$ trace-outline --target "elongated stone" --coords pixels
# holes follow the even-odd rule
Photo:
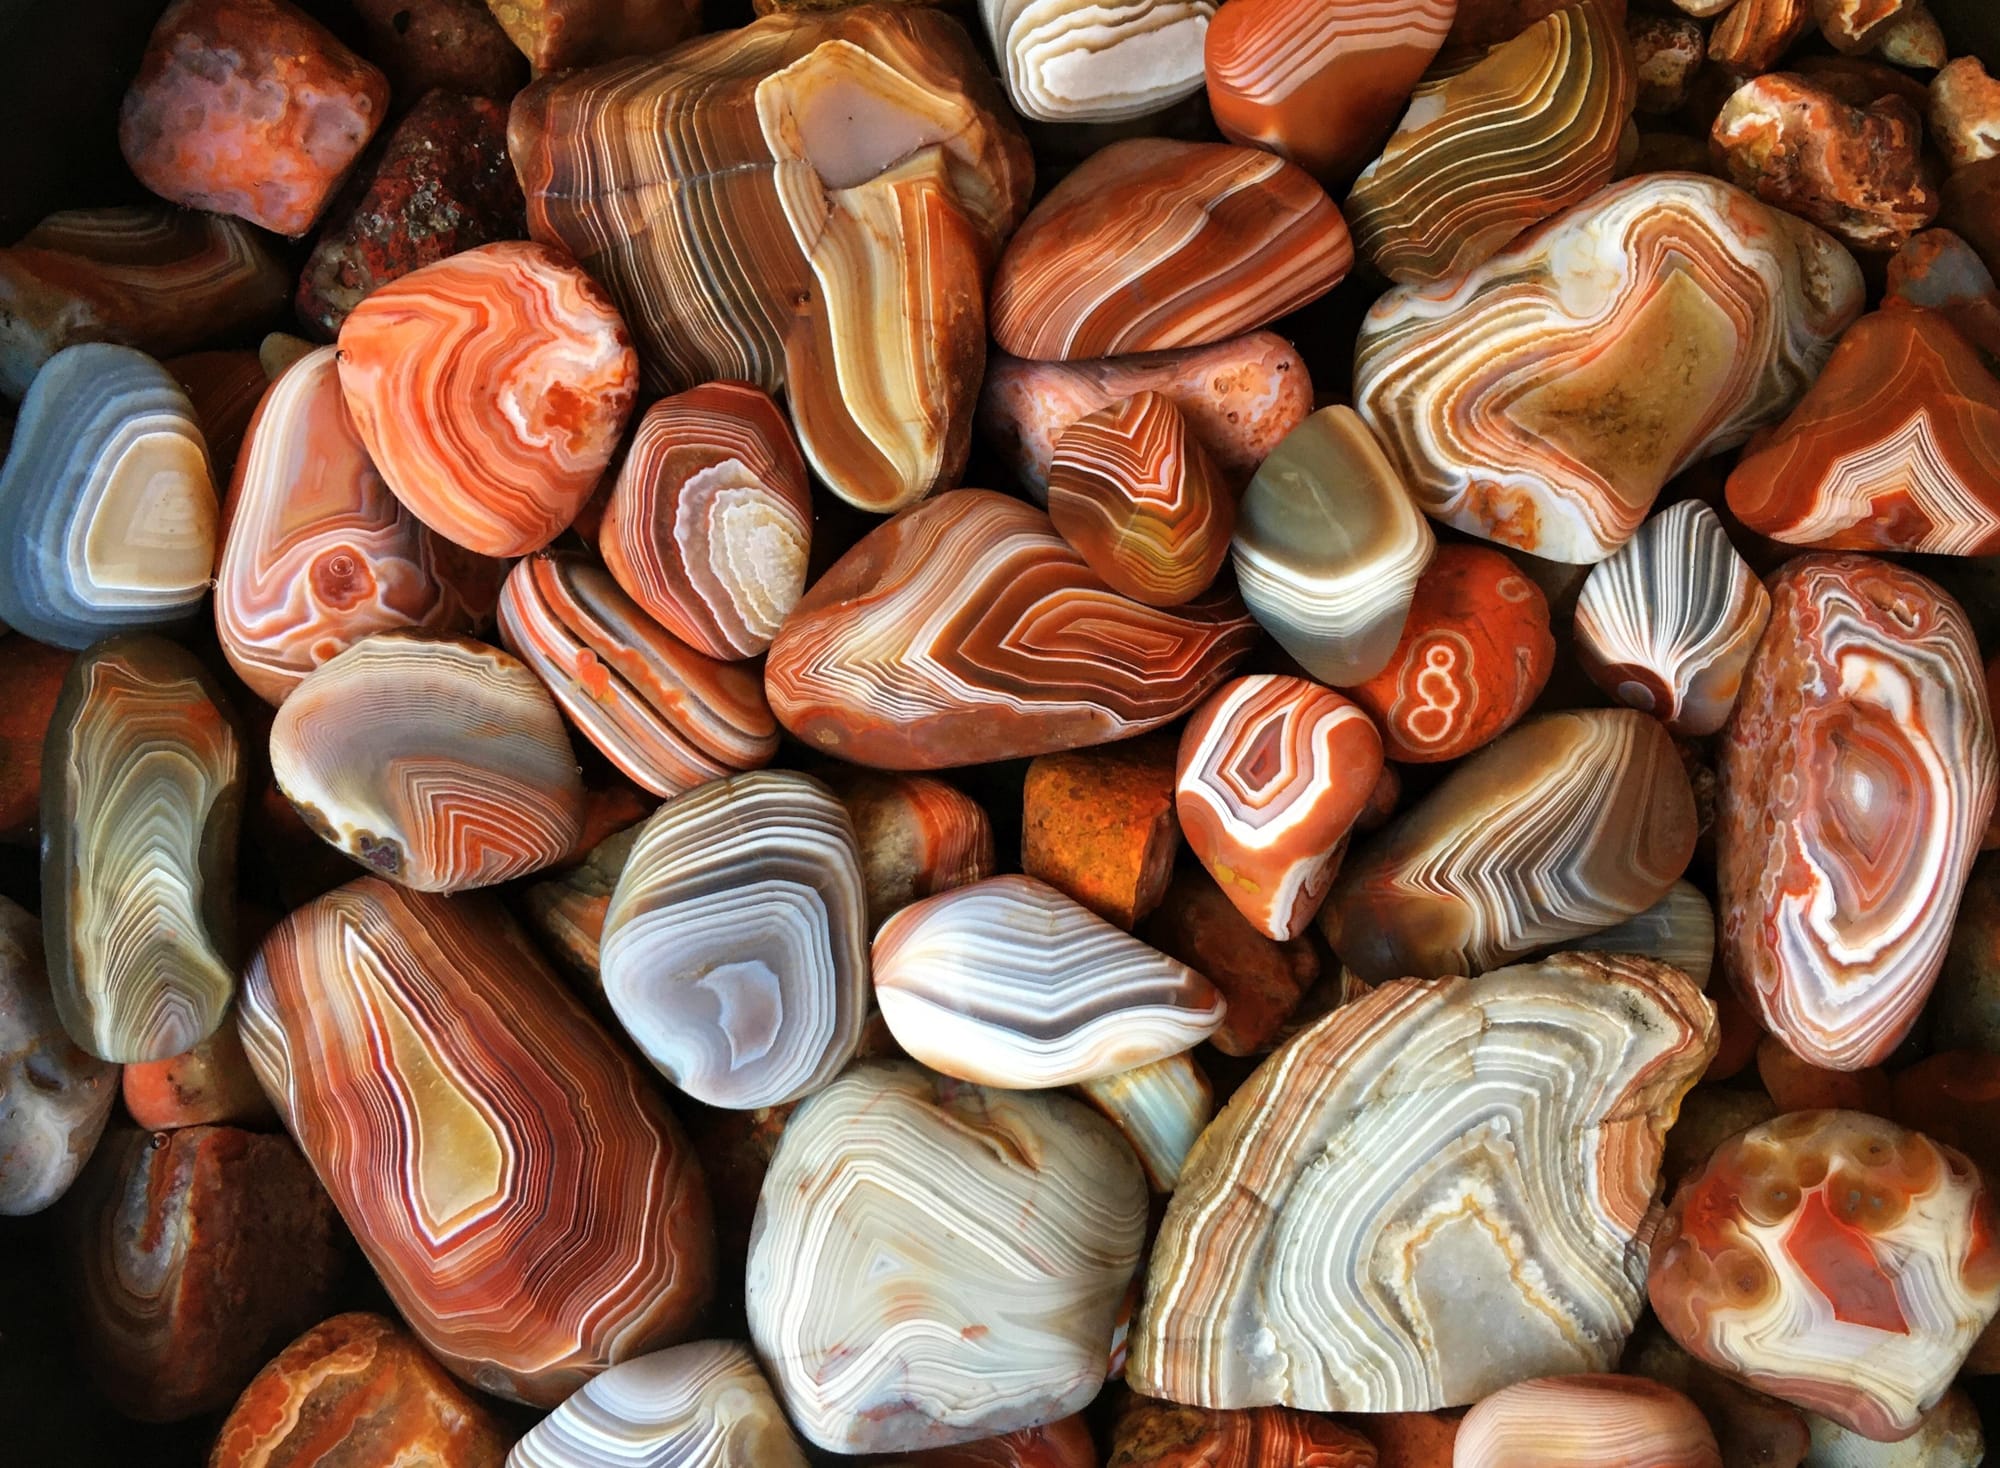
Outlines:
[[[1368,1412],[1424,1410],[1469,1402],[1529,1376],[1609,1369],[1640,1311],[1662,1140],[1680,1099],[1716,1049],[1714,1010],[1682,974],[1644,959],[1571,953],[1468,980],[1393,980],[1317,1021],[1264,1062],[1195,1145],[1155,1243],[1125,1376],[1135,1391],[1206,1407],[1286,1406]]]
[[[580,1008],[502,909],[477,896],[442,899],[366,877],[308,903],[274,928],[246,969],[240,1024],[249,1059],[403,1317],[445,1366],[483,1391],[551,1407],[600,1370],[685,1335],[711,1292],[712,1225],[699,1163],[637,1064]]]
[[[1597,952],[1632,953],[1652,958],[1677,968],[1706,991],[1715,961],[1717,926],[1714,910],[1707,896],[1692,883],[1680,878],[1657,903],[1623,922],[1591,934],[1576,945]]]
[[[1105,1378],[1115,1317],[1140,1254],[1147,1207],[1146,1183],[1129,1149],[1109,1124],[1072,1099],[1042,1093],[996,1091],[939,1078],[906,1063],[856,1066],[793,1114],[765,1178],[751,1238],[746,1287],[750,1334],[795,1427],[814,1444],[839,1452],[895,1452],[974,1441],[1066,1415],[1094,1398]],[[876,1341],[873,1351],[852,1350],[855,1340]]]
[[[1697,1405],[1679,1392],[1642,1377],[1594,1373],[1532,1379],[1507,1386],[1476,1404],[1464,1419],[1454,1447],[1453,1468],[1663,1468],[1724,1468],[1716,1437]]]
[[[851,1060],[859,1044],[869,996],[865,891],[852,824],[832,791],[806,775],[773,770],[714,781],[665,804],[640,830],[609,903],[600,948],[600,970],[608,1001],[638,1048],[679,1088],[706,1104],[743,1110],[785,1104],[819,1090]]]
[[[1461,529],[1555,561],[1600,561],[1631,536],[1666,481],[1701,457],[1735,447],[1793,407],[1863,304],[1860,270],[1833,238],[1718,181],[1686,174],[1653,174],[1627,180],[1535,228],[1473,270],[1430,287],[1399,287],[1375,303],[1356,344],[1355,399],[1425,512]]]
[[[1185,1158],[1213,1116],[1213,1088],[1191,1052],[1185,1051],[1129,1069],[1079,1082],[1078,1092],[1118,1127],[1138,1157],[1155,1192],[1169,1194],[1176,1188]]]
[[[221,1021],[235,991],[236,846],[243,795],[243,751],[220,688],[189,652],[159,637],[126,637],[100,642],[70,666],[50,729],[43,789],[43,912],[54,1000],[66,1028],[81,1047],[109,1061],[146,1061],[177,1055],[210,1034]]]
[[[1109,123],[1140,119],[1164,110],[1202,90],[1203,45],[1215,7],[1211,0],[1126,0],[1113,4],[1081,4],[1066,0],[983,0],[978,7],[989,39],[1001,63],[1002,79],[1015,110],[1025,117],[1047,123]]]

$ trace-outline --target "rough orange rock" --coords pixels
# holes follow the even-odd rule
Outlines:
[[[1023,796],[1022,871],[1059,889],[1114,924],[1129,929],[1159,906],[1171,877],[1180,838],[1174,807],[1175,742],[1168,738],[1145,738],[1093,749],[1068,751],[1040,756],[1029,765]]]
[[[43,742],[62,686],[75,654],[16,634],[0,638],[0,842],[19,843],[33,840],[39,816]]]
[[[1273,1045],[1306,991],[1318,981],[1321,971],[1319,952],[1307,936],[1279,943],[1259,932],[1204,870],[1190,865],[1175,875],[1161,904],[1145,925],[1143,936],[1154,946],[1208,977],[1228,1000],[1223,1023],[1210,1038],[1216,1049],[1229,1056],[1248,1056]]]
[[[1982,60],[1976,56],[1961,56],[1939,70],[1930,85],[1928,115],[1933,138],[1954,170],[2000,154],[2000,81],[1989,76]]]
[[[1312,1468],[1377,1468],[1377,1454],[1372,1444],[1358,1432],[1323,1415],[1274,1406],[1243,1410],[1214,1410],[1137,1398],[1117,1424],[1107,1468],[1274,1468],[1278,1465],[1308,1465]]]
[[[824,776],[847,811],[855,831],[871,929],[908,904],[995,874],[995,849],[990,820],[983,806],[955,787],[932,777],[862,770],[843,766],[828,769]]]
[[[157,1061],[129,1064],[121,1072],[125,1108],[139,1125],[157,1132],[210,1123],[231,1123],[254,1127],[277,1126],[277,1117],[248,1063],[235,1024],[227,1022],[186,1053]]]
[[[1807,32],[1812,22],[1810,0],[1738,0],[1716,24],[1708,39],[1708,58],[1729,72],[1743,77],[1769,70]]]
[[[1766,1091],[1782,1112],[1828,1109],[1845,1109],[1889,1115],[1890,1079],[1878,1066],[1851,1071],[1831,1070],[1809,1064],[1790,1052],[1775,1036],[1765,1035],[1756,1048],[1756,1069]]]

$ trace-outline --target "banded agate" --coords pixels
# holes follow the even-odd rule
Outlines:
[[[1107,1468],[1269,1468],[1273,1464],[1294,1468],[1376,1468],[1378,1457],[1374,1445],[1357,1430],[1322,1417],[1278,1407],[1262,1407],[1245,1411],[1219,1411],[1134,1398],[1118,1418]]]
[[[865,889],[852,824],[837,798],[815,779],[790,771],[767,771],[711,782],[666,804],[642,826],[609,901],[600,942],[599,965],[605,994],[619,1021],[643,1054],[678,1088],[708,1105],[747,1110],[795,1101],[825,1086],[856,1054],[867,1009],[868,969]]]
[[[1216,7],[1211,0],[1120,0],[1113,4],[1085,4],[1072,0],[980,0],[979,12],[998,60],[1009,100],[1021,116],[1044,123],[1109,123],[1146,119],[1198,93],[1203,85],[1203,44]]]
[[[1313,676],[1345,687],[1371,678],[1387,664],[1400,636],[1419,578],[1435,552],[1435,537],[1375,437],[1351,409],[1336,404],[1318,411],[1289,433],[1256,471],[1240,503],[1232,559],[1242,596],[1255,619]]]
[[[1770,616],[1770,596],[1732,545],[1720,520],[1709,506],[1693,500],[1677,503],[1645,522],[1624,546],[1592,569],[1576,602],[1574,633],[1578,658],[1595,684],[1622,703],[1658,717],[1676,736],[1703,737],[1719,732],[1734,707],[1747,665]]]
[[[638,422],[604,514],[598,542],[608,570],[635,602],[678,639],[713,659],[741,659],[763,653],[804,590],[813,513],[806,471],[787,424],[769,395],[748,383],[717,382],[654,403]]]
[[[1649,1288],[1654,1311],[1675,1340],[1706,1364],[1875,1440],[1906,1438],[1948,1387],[1973,1343],[2000,1308],[2000,1260],[1994,1207],[1978,1169],[1962,1154],[1879,1118],[1852,1111],[1803,1111],[1778,1117],[1725,1142],[1678,1191],[1654,1242]]]
[[[217,540],[217,506],[204,439],[186,394],[162,365],[131,348],[88,342],[59,352],[42,367],[23,401],[0,479],[0,621],[42,642],[77,650],[108,634],[172,625],[192,619],[207,595]]]
[[[990,310],[993,338],[1004,351],[1023,358],[1061,361],[1209,345],[1266,324],[1326,294],[1353,264],[1353,249],[1339,212],[1308,173],[1272,154],[1232,145],[1133,137],[1099,149],[1044,196],[1009,242],[993,278]]]
[[[1664,1132],[1717,1045],[1713,1008],[1681,973],[1641,958],[1566,953],[1475,979],[1391,980],[1318,1020],[1264,1061],[1194,1147],[1152,1250],[1145,1300],[1132,1330],[1126,1380],[1135,1391],[1204,1407],[1286,1406],[1363,1412],[1420,1411],[1469,1402],[1529,1376],[1610,1369],[1643,1306],[1646,1251]]]
[[[812,1443],[836,1452],[902,1452],[971,1442],[1069,1414],[1092,1400],[1104,1382],[1116,1316],[1141,1253],[1147,1210],[1147,1185],[1128,1147],[1110,1125],[1073,1100],[1048,1093],[996,1091],[942,1079],[909,1064],[858,1065],[794,1112],[763,1183],[751,1236],[746,1286],[749,1326],[756,1349],[795,1427]]]
[[[1764,1027],[1809,1064],[1848,1071],[1877,1063],[1890,1056],[1914,1023],[1942,965],[1957,906],[2000,789],[2000,764],[1974,636],[1959,605],[1938,586],[1911,571],[1861,554],[1817,553],[1791,561],[1768,581],[1774,608],[1720,747],[1716,860],[1724,971]]]
[[[577,516],[611,457],[637,395],[638,366],[625,326],[603,291],[566,256],[544,246],[508,240],[459,253],[380,286],[349,313],[339,333],[339,375],[353,424],[385,482],[413,515],[448,540],[484,556],[518,556],[543,547]]]
[[[1420,86],[1386,150],[1359,177],[1344,206],[1358,252],[1389,278],[1404,285],[1432,285],[1461,276],[1494,255],[1528,227],[1588,198],[1612,179],[1637,99],[1637,76],[1621,17],[1607,0],[1579,0],[1547,15],[1467,69]]]
[[[503,569],[438,537],[404,508],[379,476],[352,423],[342,396],[334,347],[322,347],[293,364],[265,391],[244,437],[223,516],[222,549],[216,572],[214,610],[217,638],[233,670],[261,699],[279,705],[312,670],[372,633],[400,628],[466,633],[490,609]]]
[[[942,495],[874,529],[815,583],[774,640],[765,669],[767,695],[780,722],[808,746],[851,762],[891,769],[932,769],[1022,757],[1125,738],[1160,726],[1192,708],[1250,649],[1257,629],[1231,597],[1217,593],[1175,610],[1147,608],[1106,588],[1035,507],[990,491],[961,490]]]
[[[1232,141],[1268,148],[1329,183],[1353,174],[1373,155],[1446,38],[1456,9],[1456,0],[1346,0],[1332,5],[1305,0],[1229,0],[1209,27],[1205,57],[1208,103],[1219,127]]]
[[[451,891],[500,883],[555,863],[571,853],[583,828],[584,790],[560,714],[545,687],[521,661],[479,642],[403,631],[381,633],[357,643],[310,674],[279,709],[270,734],[270,763],[276,785],[315,832],[366,868],[418,891]]]
[[[778,14],[688,43],[668,55],[541,79],[515,98],[508,135],[535,239],[564,246],[602,282],[632,328],[651,388],[672,393],[723,378],[788,392],[805,460],[838,495],[869,511],[896,510],[955,480],[965,461],[985,342],[984,265],[1026,209],[1033,168],[1027,144],[959,24],[928,7],[861,6],[822,14]]]
[[[368,876],[308,903],[274,927],[246,969],[239,1023],[249,1060],[405,1320],[446,1367],[484,1392],[551,1407],[607,1366],[668,1344],[691,1327],[710,1295],[713,1240],[707,1193],[695,1155],[647,1078],[573,998],[502,909],[484,897],[417,894]]]
[[[499,598],[499,630],[506,647],[539,677],[571,722],[621,771],[654,795],[675,796],[714,778],[761,766],[776,754],[779,734],[755,672],[704,655],[652,621],[602,568],[575,552],[544,552],[516,561]]]
[[[1050,467],[1046,504],[1053,526],[1113,590],[1150,606],[1177,606],[1206,592],[1228,556],[1235,515],[1234,498],[1169,397],[1144,391],[1076,421],[1058,439]]]
[[[1575,940],[1575,945],[1593,951],[1637,954],[1658,960],[1684,972],[1705,992],[1715,964],[1717,927],[1714,910],[1705,894],[1685,878],[1676,880],[1663,898],[1648,908],[1625,921]]]
[[[507,1457],[507,1468],[629,1468],[639,1464],[669,1468],[806,1468],[806,1460],[756,1361],[746,1346],[721,1340],[690,1343],[623,1362],[589,1381],[528,1433]]]
[[[1575,943],[1643,911],[1665,897],[1694,854],[1696,805],[1681,758],[1661,724],[1634,711],[1593,709],[1543,715],[1520,726],[1464,764],[1347,861],[1320,916],[1321,929],[1343,961],[1366,981],[1479,973],[1547,945]]]
[[[1155,1061],[1078,1083],[1077,1092],[1117,1127],[1136,1154],[1155,1193],[1174,1192],[1187,1154],[1213,1116],[1213,1087],[1191,1052],[1186,1051]]]
[[[1047,1423],[951,1447],[928,1449],[896,1463],[892,1468],[1097,1468],[1099,1458],[1088,1426],[1080,1413]]]
[[[1904,307],[1866,315],[1844,334],[1827,366],[1791,416],[1740,461],[1726,486],[1730,508],[1751,530],[1789,544],[1829,549],[1906,551],[1956,555],[1988,555],[2000,550],[2000,383],[1946,314]]]
[[[1737,446],[1794,406],[1864,302],[1860,272],[1831,237],[1714,179],[1670,172],[1624,180],[1531,231],[1469,272],[1428,287],[1398,287],[1376,302],[1361,327],[1355,365],[1356,408],[1382,438],[1423,510],[1460,529],[1552,560],[1587,563],[1603,559],[1632,535],[1665,482],[1696,459]]]
[[[42,790],[42,897],[49,970],[56,1007],[71,1037],[90,1054],[115,1062],[157,1061],[187,1051],[221,1024],[235,991],[236,850],[245,776],[242,745],[220,688],[190,653],[163,638],[136,636],[108,639],[83,654],[69,668],[48,733]]]
[[[942,1074],[996,1089],[1045,1089],[1098,1079],[1185,1052],[1212,1034],[1223,1018],[1224,1000],[1204,976],[1115,927],[1046,883],[1024,875],[996,876],[913,904],[890,917],[873,939],[872,966],[876,1003],[889,1030],[905,1053]]]
[[[1715,1435],[1698,1406],[1679,1391],[1639,1376],[1587,1374],[1529,1379],[1505,1387],[1477,1403],[1462,1421],[1454,1447],[1453,1468],[1723,1468],[1724,1460]]]
[[[1295,938],[1309,926],[1338,870],[1344,842],[1383,771],[1382,739],[1365,711],[1345,697],[1303,679],[1277,675],[1254,675],[1234,680],[1215,693],[1189,720],[1181,740],[1175,786],[1178,820],[1190,848],[1245,917],[1264,935],[1281,941]]]
[[[150,204],[61,211],[48,216],[0,255],[0,391],[15,399],[26,393],[39,367],[64,347],[101,340],[133,347],[160,359],[257,327],[280,313],[291,289],[289,271],[259,233],[234,218]]]

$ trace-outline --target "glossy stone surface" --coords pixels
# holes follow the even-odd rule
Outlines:
[[[709,780],[766,764],[778,749],[778,730],[755,672],[709,657],[682,642],[646,615],[603,568],[574,552],[540,552],[516,562],[499,599],[499,629],[504,645],[537,674],[574,726],[628,777],[656,795],[675,796]]]
[[[635,824],[592,845],[584,859],[553,878],[530,885],[522,895],[523,917],[541,941],[542,950],[574,981],[579,992],[606,1023],[615,1019],[604,996],[601,975],[601,936],[611,897],[640,830]]]
[[[543,246],[505,241],[454,255],[378,288],[349,314],[339,333],[339,374],[353,423],[383,479],[410,511],[439,534],[481,555],[516,556],[542,548],[574,519],[609,460],[636,397],[639,365],[623,322],[603,291],[568,258]]]
[[[160,364],[131,348],[89,342],[60,351],[42,367],[23,401],[0,479],[0,621],[41,641],[79,650],[108,633],[183,623],[198,610],[207,593],[216,550],[217,499],[202,435],[185,392]]]
[[[1555,648],[1546,596],[1507,555],[1493,549],[1459,543],[1439,548],[1417,578],[1396,643],[1374,674],[1343,682],[1349,694],[1377,720],[1389,759],[1412,763],[1433,763],[1459,758],[1491,742],[1519,721],[1543,690],[1555,663]]]
[[[1262,1468],[1266,1465],[1295,1465],[1299,1468],[1376,1468],[1377,1456],[1373,1446],[1357,1431],[1326,1418],[1273,1406],[1244,1411],[1219,1411],[1138,1399],[1118,1418],[1107,1468]]]
[[[1592,569],[1576,604],[1574,631],[1577,655],[1593,681],[1611,697],[1660,719],[1676,736],[1702,737],[1719,732],[1734,707],[1747,665],[1770,615],[1770,596],[1734,547],[1715,512],[1699,501],[1683,501],[1650,518],[1622,548]]]
[[[1940,969],[1958,899],[2000,790],[2000,768],[1975,643],[1961,608],[1935,584],[1901,567],[1850,553],[1799,556],[1770,579],[1773,616],[1749,668],[1735,717],[1722,738],[1716,856],[1724,970],[1765,1027],[1802,1058],[1821,1066],[1850,1070],[1886,1059],[1910,1029]]]
[[[447,899],[364,878],[308,903],[274,928],[246,969],[239,1024],[251,1062],[403,1317],[446,1367],[485,1392],[552,1407],[599,1370],[687,1334],[710,1294],[713,1239],[707,1194],[696,1157],[639,1066],[589,1017],[501,909],[476,895]]]
[[[56,1006],[71,1036],[89,1052],[111,1061],[147,1061],[179,1054],[218,1026],[235,990],[236,849],[244,780],[244,752],[218,686],[190,653],[159,637],[108,638],[77,659],[66,677],[48,737],[43,788],[42,901],[49,969]]]
[[[67,1204],[80,1351],[93,1383],[121,1414],[154,1424],[180,1421],[227,1405],[275,1350],[327,1309],[345,1263],[339,1219],[296,1149],[287,1140],[226,1127],[199,1127],[163,1134],[121,1129],[107,1135]]]
[[[1309,926],[1333,879],[1349,832],[1365,806],[1382,770],[1382,739],[1366,712],[1348,699],[1302,678],[1256,674],[1226,684],[1192,715],[1182,736],[1175,785],[1176,810],[1189,847],[1257,930],[1278,941],[1295,938]]]
[[[1051,123],[1109,123],[1146,118],[1202,90],[1203,42],[1216,6],[1209,0],[1148,0],[1111,6],[1029,0],[981,0],[978,10],[1001,67],[1001,77],[1013,106],[1024,118]]]
[[[1037,1427],[1026,1428],[956,1446],[926,1449],[898,1462],[897,1468],[1098,1468],[1099,1458],[1088,1427],[1082,1415],[1071,1415]]]
[[[1137,1156],[1155,1193],[1170,1194],[1176,1187],[1185,1158],[1214,1114],[1213,1087],[1190,1050],[1077,1084],[1077,1093],[1099,1110],[1123,1134]]]
[[[1454,1447],[1453,1468],[1724,1468],[1715,1435],[1697,1406],[1679,1392],[1642,1377],[1599,1374],[1536,1378],[1507,1386],[1478,1402],[1464,1418]]]
[[[1142,607],[1105,587],[1035,508],[994,492],[950,491],[874,529],[812,586],[774,641],[765,671],[767,695],[780,722],[805,744],[848,761],[891,769],[930,769],[1027,756],[1127,737],[1165,724],[1197,703],[1249,649],[1256,629],[1231,598],[1217,594],[1173,611]]]
[[[1137,1392],[1231,1409],[1277,1403],[1320,1410],[1409,1411],[1465,1403],[1527,1376],[1609,1369],[1639,1313],[1661,1142],[1678,1102],[1715,1049],[1713,1010],[1682,974],[1644,959],[1574,953],[1469,980],[1394,980],[1322,1018],[1263,1063],[1194,1147],[1149,1262],[1146,1299],[1133,1328],[1126,1380]],[[1444,1079],[1477,1074],[1476,1087]]]
[[[598,545],[611,573],[644,611],[684,642],[714,658],[740,660],[763,652],[804,591],[813,513],[806,471],[786,421],[768,394],[747,383],[717,382],[656,402],[639,421],[605,512]]]
[[[1258,468],[1242,498],[1232,556],[1239,587],[1252,616],[1313,676],[1343,686],[1363,682],[1381,672],[1396,648],[1420,577],[1435,553],[1435,537],[1373,434],[1351,409],[1336,405],[1319,410],[1288,434]]]
[[[1322,296],[1343,278],[1353,262],[1353,248],[1339,212],[1308,173],[1267,153],[1237,146],[1138,137],[1101,148],[1042,198],[1008,243],[993,279],[990,313],[994,341],[1015,357],[1062,361],[1208,345],[1259,327]]]
[[[793,771],[770,771],[713,781],[664,805],[640,830],[609,903],[600,946],[600,970],[607,998],[633,1042],[674,1085],[708,1105],[746,1109],[792,1102],[825,1086],[856,1053],[868,1003],[866,906],[859,854],[846,810],[825,785]]]
[[[1600,561],[1631,536],[1666,481],[1701,457],[1733,448],[1792,408],[1863,303],[1859,270],[1833,238],[1718,181],[1683,173],[1630,178],[1535,228],[1473,270],[1430,287],[1400,287],[1378,300],[1363,323],[1356,354],[1355,399],[1425,512],[1458,528],[1556,561]]]
[[[424,526],[389,492],[356,431],[342,396],[334,348],[325,346],[294,363],[265,392],[246,432],[225,506],[213,605],[217,639],[237,676],[268,703],[280,704],[312,670],[373,633],[400,628],[466,633],[490,610],[504,568],[458,547]]]
[[[561,717],[545,686],[516,658],[472,640],[393,631],[365,639],[320,667],[295,689],[273,722],[269,755],[276,784],[316,833],[370,870],[419,891],[452,891],[504,882],[562,860],[574,848],[582,828],[584,791]]]
[[[226,1022],[186,1052],[161,1060],[125,1065],[118,1080],[126,1111],[139,1126],[156,1132],[196,1125],[224,1123],[259,1129],[274,1128],[277,1116],[250,1066],[235,1024]]]
[[[970,1442],[1062,1416],[1092,1400],[1104,1381],[1115,1316],[1140,1255],[1147,1208],[1146,1183],[1129,1149],[1110,1125],[1073,1100],[1047,1093],[994,1091],[936,1077],[907,1063],[857,1066],[793,1113],[765,1179],[751,1238],[746,1288],[751,1338],[800,1434],[833,1452],[902,1451]],[[878,1349],[856,1352],[847,1342],[876,1340]]]
[[[302,1334],[260,1370],[221,1425],[208,1468],[375,1468],[406,1463],[432,1468],[501,1468],[512,1436],[485,1405],[464,1390],[395,1322],[377,1313],[353,1312],[334,1316]]]
[[[161,363],[186,393],[209,454],[212,483],[219,489],[231,483],[241,444],[270,380],[259,353],[244,349],[195,352],[172,357]]]
[[[2000,1307],[2000,1256],[1993,1203],[1970,1161],[1919,1134],[1854,1111],[1808,1111],[1783,1116],[1725,1143],[1677,1193],[1654,1244],[1648,1293],[1662,1324],[1691,1354],[1748,1383],[1875,1439],[1908,1436],[1948,1385],[1974,1340]]]
[[[1397,131],[1355,184],[1343,207],[1359,254],[1392,280],[1407,285],[1431,285],[1461,276],[1499,251],[1526,228],[1588,198],[1613,178],[1623,128],[1629,124],[1637,97],[1637,77],[1619,16],[1599,0],[1579,0],[1544,17],[1469,68],[1419,86]]]
[[[9,899],[0,896],[0,1216],[23,1216],[49,1208],[67,1191],[95,1148],[117,1095],[118,1071],[77,1046],[65,1032],[53,1001],[39,923],[35,916]]]
[[[120,112],[118,137],[125,160],[148,190],[176,204],[235,215],[280,235],[306,234],[385,117],[389,88],[384,74],[348,50],[323,26],[284,0],[175,0],[157,22]]]
[[[1170,735],[1160,734],[1093,748],[1041,755],[1030,764],[1023,783],[1021,871],[1059,890],[1113,925],[1129,930],[1161,905],[1181,846],[1174,799],[1176,744]]]

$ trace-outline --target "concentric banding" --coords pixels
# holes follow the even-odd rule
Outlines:
[[[1176,1187],[1184,1160],[1213,1115],[1213,1088],[1190,1052],[1182,1052],[1163,1059],[1078,1083],[1079,1093],[1116,1125],[1131,1145],[1156,1193],[1172,1193]]]
[[[1665,896],[1648,908],[1621,923],[1573,941],[1572,947],[1598,952],[1630,953],[1652,958],[1680,970],[1705,992],[1715,964],[1717,929],[1714,910],[1706,894],[1684,878],[1675,881]]]
[[[1023,116],[1047,123],[1102,123],[1147,117],[1192,96],[1202,88],[1204,41],[1215,6],[1204,0],[981,0],[980,14],[1000,63],[1009,98]]]
[[[1453,1468],[1596,1468],[1615,1463],[1621,1468],[1724,1468],[1715,1434],[1698,1406],[1681,1392],[1642,1377],[1586,1373],[1571,1376],[1538,1378],[1509,1385],[1477,1403],[1461,1422],[1454,1446]]]

